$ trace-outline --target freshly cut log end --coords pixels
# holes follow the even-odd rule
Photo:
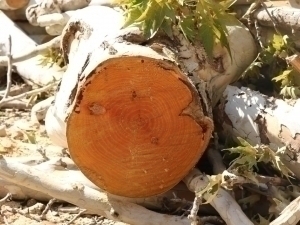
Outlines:
[[[106,60],[87,76],[85,81],[80,84],[80,90],[75,99],[75,105],[67,121],[67,140],[71,156],[76,164],[87,177],[98,186],[110,193],[121,196],[132,197],[146,197],[160,194],[174,187],[195,165],[203,153],[211,136],[213,126],[211,120],[203,115],[198,94],[192,84],[181,72],[176,65],[168,61],[138,56],[121,56]]]

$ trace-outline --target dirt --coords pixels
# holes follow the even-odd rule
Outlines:
[[[39,123],[30,121],[30,111],[6,109],[0,111],[0,154],[7,157],[37,156],[41,154],[37,149],[44,149],[47,156],[65,156],[65,151],[61,147],[53,146],[51,142],[47,136],[43,122]],[[2,200],[0,200],[0,205],[1,209],[0,214],[0,224],[19,225],[50,225],[54,224],[63,225],[72,224],[77,225],[96,225],[100,224],[107,225],[111,225],[115,224],[114,221],[108,220],[102,217],[93,215],[82,215],[78,217],[79,209],[75,206],[65,203],[54,203],[43,217],[41,215],[47,204],[47,202],[39,202],[34,199],[26,199],[19,201],[14,200],[12,195],[12,200],[2,201],[5,194],[0,192]]]

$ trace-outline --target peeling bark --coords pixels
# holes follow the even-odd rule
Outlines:
[[[214,112],[219,115],[218,122],[223,128],[221,132],[225,137],[229,135],[232,137],[241,137],[248,141],[253,145],[259,144],[263,144],[267,145],[276,152],[281,147],[287,146],[287,149],[283,158],[284,162],[295,174],[300,179],[300,159],[299,155],[300,151],[300,124],[299,122],[300,100],[291,101],[289,102],[278,99],[270,98],[259,93],[243,87],[240,89],[233,86],[228,86],[225,91],[221,102]]]

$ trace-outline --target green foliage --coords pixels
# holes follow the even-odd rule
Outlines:
[[[245,140],[241,138],[238,138],[240,145],[234,148],[224,149],[228,151],[232,154],[238,154],[238,157],[232,161],[229,170],[235,171],[239,174],[243,175],[251,180],[253,180],[254,169],[258,170],[257,163],[261,162],[265,163],[269,163],[284,176],[288,178],[292,173],[282,162],[280,158],[282,151],[278,151],[278,153],[276,153],[269,148],[268,146],[262,145],[253,146]]]
[[[233,4],[234,0],[223,0],[219,1],[211,0],[200,0],[196,1],[190,0],[124,0],[126,1],[117,0],[117,4],[123,6],[126,17],[124,27],[132,25],[140,27],[147,39],[151,38],[156,34],[159,29],[163,30],[168,36],[173,37],[172,32],[173,29],[180,29],[187,39],[192,42],[201,41],[209,57],[212,57],[213,45],[219,42],[230,52],[229,44],[227,38],[228,32],[225,24],[233,20],[237,21],[234,17],[226,12],[229,7]]]
[[[44,66],[48,66],[50,67],[56,64],[61,67],[63,67],[65,66],[63,57],[59,48],[48,48],[46,52],[39,57],[41,57],[39,61],[40,61],[40,65]]]
[[[282,36],[278,34],[274,34],[272,39],[266,47],[261,50],[257,57],[253,62],[247,69],[243,74],[243,79],[248,77],[257,78],[262,74],[267,72],[269,77],[274,83],[275,89],[279,89],[279,93],[284,97],[289,98],[296,98],[300,97],[300,74],[290,66],[287,64],[286,58],[294,53],[294,44],[287,35]]]
[[[29,143],[33,144],[37,144],[36,137],[36,136],[34,132],[24,131],[25,136],[26,135],[28,142]]]

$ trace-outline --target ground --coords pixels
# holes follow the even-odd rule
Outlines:
[[[48,138],[43,124],[30,122],[30,110],[22,110],[2,109],[0,112],[0,154],[8,157],[25,156],[32,156],[41,154],[37,150],[38,147],[42,147],[45,149],[48,156],[62,156],[65,154],[62,148],[57,146],[53,146]],[[51,208],[47,213],[44,219],[39,221],[39,216],[42,212],[47,204],[47,202],[38,202],[32,199],[21,201],[10,201],[6,202],[1,206],[2,203],[0,202],[1,209],[0,224],[19,225],[48,225],[55,224],[60,225],[75,224],[90,225],[94,224],[113,225],[114,222],[98,216],[83,215],[76,219],[74,222],[70,223],[78,213],[78,208],[67,203],[60,202],[53,204]],[[30,143],[30,139],[32,143],[34,140],[39,144]],[[60,212],[63,210],[68,210],[68,212]]]

